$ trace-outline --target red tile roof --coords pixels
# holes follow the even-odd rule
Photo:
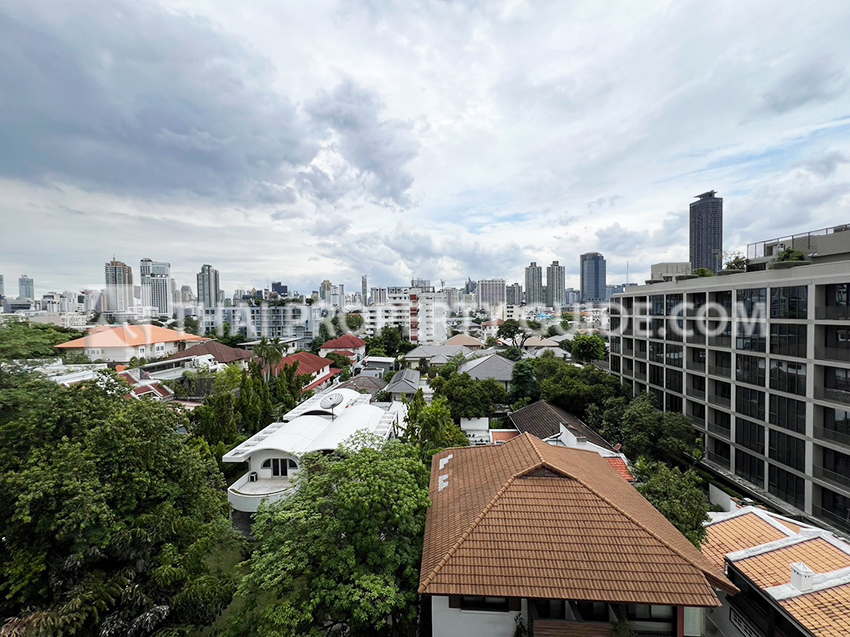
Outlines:
[[[708,525],[706,539],[701,548],[702,552],[719,568],[725,569],[725,556],[729,553],[751,548],[789,536],[752,512],[746,514]]]
[[[344,335],[326,342],[321,346],[320,350],[352,349],[358,349],[366,346],[366,341],[351,334],[344,334]]]
[[[715,607],[720,605],[714,586],[736,594],[736,587],[596,452],[551,446],[526,433],[501,445],[449,449],[433,456],[430,493],[433,504],[427,516],[419,593],[438,595],[474,595],[598,601],[624,603]]]
[[[306,386],[302,389],[302,393],[305,393],[314,389],[328,382],[333,378],[339,374],[340,374],[342,370],[334,368],[329,370],[329,374],[325,375]]]
[[[208,354],[212,355],[216,362],[224,364],[241,361],[247,361],[254,357],[254,354],[244,349],[234,348],[213,340],[196,345],[182,352],[177,352],[166,358],[166,360],[184,358],[192,356],[200,356]]]
[[[626,463],[621,457],[605,457],[605,459],[625,480],[629,482],[634,482],[634,476],[630,472]]]
[[[115,327],[105,326],[94,327],[87,336],[60,344],[55,347],[62,349],[107,348],[131,347],[159,343],[195,341],[205,341],[205,338],[191,334],[146,324],[144,325],[127,325]]]
[[[330,360],[313,354],[308,352],[297,352],[295,354],[282,358],[277,365],[277,374],[281,371],[283,367],[291,365],[298,364],[298,368],[297,375],[311,375],[316,373],[332,364]]]

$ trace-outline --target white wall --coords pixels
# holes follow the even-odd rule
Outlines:
[[[516,628],[515,617],[520,614],[519,611],[498,612],[488,611],[466,611],[449,607],[449,600],[447,596],[433,596],[432,601],[432,634],[441,637],[513,637]]]

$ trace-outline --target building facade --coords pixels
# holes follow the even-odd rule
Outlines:
[[[803,515],[850,531],[850,267],[850,260],[633,287],[612,300],[610,371],[636,393],[650,391],[664,410],[686,414],[705,441],[706,466],[752,489],[750,494],[794,515]]]
[[[19,279],[19,297],[23,299],[35,300],[34,283],[33,279],[25,275],[21,275]]]
[[[690,204],[690,261],[692,269],[705,268],[715,272],[719,271],[722,266],[723,228],[723,199],[715,196],[716,192],[712,190],[697,196],[698,200]]]
[[[171,316],[173,312],[173,304],[172,281],[170,274],[170,263],[156,262],[146,258],[141,260],[140,264],[141,292],[141,302],[143,306],[151,306],[156,307],[161,315]]]
[[[213,308],[219,306],[221,293],[220,284],[219,271],[212,267],[211,265],[205,264],[197,276],[197,303],[205,307]]]
[[[5,296],[4,277],[3,275],[0,275],[0,297],[1,297]]]
[[[114,259],[105,265],[106,300],[105,311],[128,311],[135,305],[134,298],[132,268],[124,263]]]
[[[566,303],[565,266],[560,266],[559,261],[553,261],[551,265],[547,267],[546,292],[546,305],[557,309],[563,307]]]
[[[522,304],[522,287],[520,283],[516,283],[506,286],[506,305],[518,305]]]
[[[606,301],[606,288],[607,284],[606,263],[603,255],[597,252],[581,254],[580,259],[581,302],[586,303],[596,303]]]
[[[525,268],[525,283],[526,297],[525,301],[527,305],[542,305],[546,302],[543,290],[543,278],[542,267],[538,266],[536,262],[531,262],[531,264]]]
[[[488,313],[495,318],[503,318],[504,310],[506,303],[506,287],[504,279],[488,279],[478,281],[478,297],[480,308]]]

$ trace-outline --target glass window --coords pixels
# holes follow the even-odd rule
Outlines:
[[[731,384],[723,381],[714,380],[714,394],[719,397],[729,400],[731,399]]]
[[[765,427],[756,423],[740,418],[736,418],[736,424],[735,439],[736,443],[760,454],[763,454],[765,449],[765,441],[764,439]]]
[[[665,308],[665,300],[663,295],[653,295],[649,297],[650,307],[650,314],[657,316],[663,316]]]
[[[770,493],[803,510],[805,503],[805,480],[799,476],[773,465],[769,465],[768,489]]]
[[[683,347],[680,345],[667,344],[666,349],[666,361],[667,365],[683,368]]]
[[[664,387],[664,372],[663,368],[655,365],[650,365],[649,368],[649,379],[648,379],[650,383],[659,387]]]
[[[735,450],[735,472],[736,474],[752,483],[763,486],[764,480],[764,461],[754,456],[739,449]]]
[[[806,395],[806,381],[807,367],[805,363],[798,363],[771,359],[770,384],[771,389],[804,396]]]
[[[764,323],[760,323],[745,321],[739,321],[737,328],[737,349],[749,351],[762,352],[766,352],[766,343],[767,325]]]
[[[765,386],[766,370],[766,360],[760,357],[738,354],[736,357],[736,377],[738,381],[754,385]]]
[[[664,343],[648,342],[649,352],[649,359],[651,362],[662,363],[664,362]]]
[[[683,294],[668,294],[666,297],[666,307],[665,314],[669,316],[676,315],[682,315],[683,311],[682,305],[683,303]]]
[[[770,394],[770,410],[769,418],[770,423],[798,433],[804,434],[806,430],[806,404],[805,402],[781,396]]]
[[[769,457],[797,470],[801,471],[805,471],[805,440],[796,437],[779,431],[771,430],[769,433]]]
[[[738,290],[737,294],[738,308],[738,316],[744,318],[766,317],[766,306],[767,292],[766,288],[755,288],[749,289]]]
[[[683,401],[682,397],[668,392],[666,395],[666,411],[676,413],[683,413]]]
[[[794,287],[771,288],[771,318],[788,319],[807,319],[808,291],[807,286],[792,286]]]
[[[837,368],[827,367],[824,368],[825,386],[829,389],[834,389],[847,392],[850,392],[850,370]]]
[[[848,288],[850,288],[847,283],[842,284],[837,284],[827,285],[825,289],[826,295],[826,306],[833,307],[848,307]]]
[[[761,391],[745,387],[738,386],[736,393],[736,411],[742,415],[751,417],[760,420],[765,420],[765,403],[764,399],[765,393]]]
[[[805,358],[807,354],[807,325],[783,324],[772,324],[770,328],[770,350],[772,354],[775,354]]]
[[[683,373],[672,369],[667,369],[666,372],[667,389],[680,393],[683,391]]]
[[[714,449],[712,459],[728,469],[731,461],[731,445],[720,440],[712,438]]]
[[[824,408],[824,428],[826,432],[824,437],[829,439],[841,441],[850,441],[850,411],[842,410],[831,408]]]
[[[843,476],[850,476],[850,455],[839,452],[829,448],[823,447],[823,468]]]

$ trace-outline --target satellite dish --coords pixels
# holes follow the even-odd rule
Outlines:
[[[320,402],[320,407],[323,409],[334,410],[332,409],[344,401],[344,396],[338,393],[334,393],[327,396],[323,398]]]

